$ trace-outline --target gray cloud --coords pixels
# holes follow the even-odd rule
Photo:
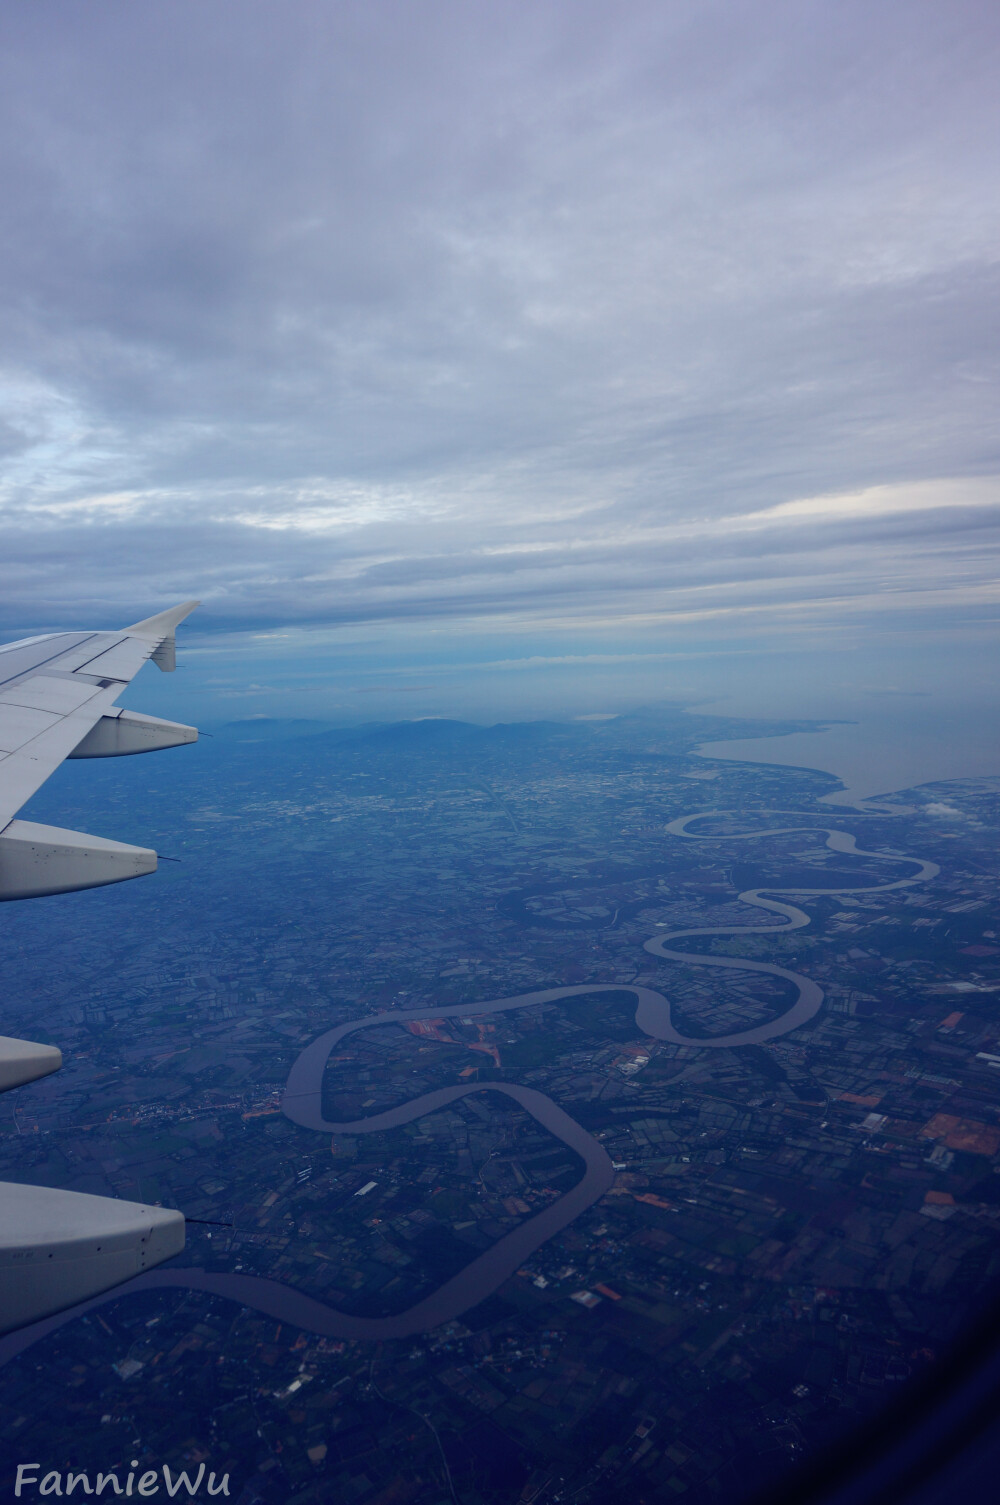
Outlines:
[[[608,615],[866,600],[875,615],[909,592],[914,610],[978,608],[995,581],[1000,462],[995,442],[998,207],[994,155],[999,20],[993,6],[868,3],[541,4],[517,10],[486,3],[277,8],[250,0],[70,8],[39,0],[2,20],[0,115],[6,230],[0,246],[0,450],[5,458],[0,524],[8,567],[0,627],[103,621],[196,592],[207,600],[202,627],[539,612]],[[862,506],[756,518],[786,502],[865,491]],[[888,512],[871,488],[895,488]]]

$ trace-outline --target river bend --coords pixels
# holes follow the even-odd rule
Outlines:
[[[316,1132],[360,1135],[401,1126],[475,1093],[498,1092],[512,1099],[584,1160],[585,1174],[571,1190],[497,1241],[429,1295],[399,1314],[371,1319],[346,1313],[281,1282],[249,1274],[170,1267],[145,1273],[126,1284],[0,1339],[0,1366],[71,1319],[136,1291],[178,1288],[216,1295],[319,1336],[358,1340],[405,1338],[455,1319],[494,1292],[535,1251],[601,1198],[614,1182],[614,1170],[604,1147],[549,1096],[533,1088],[504,1082],[450,1086],[432,1091],[387,1111],[357,1120],[334,1122],[323,1116],[322,1087],[329,1058],[343,1038],[360,1030],[395,1023],[502,1012],[602,992],[629,992],[636,998],[636,1024],[644,1034],[663,1041],[709,1050],[759,1044],[790,1032],[817,1015],[825,996],[816,981],[772,963],[676,950],[670,943],[686,936],[755,935],[793,930],[809,925],[809,916],[796,906],[773,897],[776,893],[810,897],[886,892],[932,879],[940,869],[931,861],[863,851],[850,833],[828,827],[792,826],[756,831],[700,836],[688,829],[692,823],[724,813],[712,811],[682,817],[665,826],[669,836],[715,844],[805,832],[825,834],[827,848],[838,853],[916,864],[918,872],[885,884],[835,888],[762,888],[741,892],[738,901],[779,917],[775,923],[692,928],[659,934],[647,941],[644,949],[665,961],[770,974],[787,980],[796,988],[796,1000],[781,1016],[745,1030],[709,1038],[685,1036],[673,1026],[670,1001],[656,990],[629,984],[586,984],[554,988],[493,1000],[417,1010],[390,1010],[356,1019],[331,1029],[306,1046],[290,1068],[281,1108],[290,1121]]]

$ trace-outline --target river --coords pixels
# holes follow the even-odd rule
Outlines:
[[[826,835],[826,847],[840,853],[917,864],[918,872],[885,884],[828,889],[755,889],[739,894],[740,902],[781,917],[781,923],[685,929],[651,937],[645,950],[666,961],[771,974],[789,981],[797,991],[794,1003],[779,1017],[740,1032],[708,1038],[685,1036],[673,1026],[670,1001],[654,989],[626,984],[586,984],[553,988],[499,999],[418,1010],[392,1010],[352,1020],[329,1030],[307,1045],[290,1068],[281,1109],[292,1122],[316,1132],[360,1135],[398,1127],[475,1093],[498,1092],[512,1099],[583,1159],[585,1172],[576,1186],[507,1234],[425,1298],[399,1314],[371,1319],[346,1313],[283,1283],[251,1274],[171,1267],[150,1271],[122,1286],[0,1338],[0,1366],[81,1314],[140,1291],[180,1288],[216,1295],[320,1336],[373,1341],[409,1337],[457,1318],[491,1294],[540,1247],[608,1192],[614,1181],[614,1170],[604,1147],[557,1103],[537,1089],[505,1082],[451,1086],[429,1092],[385,1112],[354,1121],[336,1122],[323,1118],[322,1086],[330,1055],[346,1036],[367,1028],[422,1020],[502,1012],[603,992],[630,992],[636,999],[636,1026],[647,1036],[675,1044],[708,1049],[733,1049],[762,1043],[796,1029],[818,1014],[825,997],[817,982],[776,964],[675,950],[667,943],[685,936],[758,934],[802,928],[811,922],[803,910],[774,898],[775,893],[808,896],[890,891],[928,880],[940,871],[933,862],[862,851],[852,834],[827,827],[796,826],[712,836],[697,836],[688,825],[723,812],[703,812],[674,820],[664,829],[673,837],[716,844],[805,831]]]

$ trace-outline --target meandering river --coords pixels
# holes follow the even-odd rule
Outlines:
[[[665,832],[681,839],[719,843],[802,832],[823,833],[831,851],[918,866],[917,873],[884,884],[815,889],[804,887],[747,890],[739,895],[740,902],[780,917],[776,923],[687,929],[655,935],[644,948],[659,958],[691,965],[765,973],[788,980],[796,990],[796,999],[782,1016],[739,1032],[707,1038],[685,1036],[673,1026],[670,1001],[656,990],[629,984],[586,984],[553,988],[501,999],[419,1010],[391,1010],[347,1022],[322,1034],[302,1051],[290,1070],[282,1102],[283,1113],[294,1123],[319,1132],[359,1135],[401,1126],[463,1098],[487,1091],[509,1096],[584,1160],[585,1172],[575,1187],[507,1234],[421,1301],[394,1316],[367,1318],[346,1313],[278,1281],[239,1272],[226,1273],[176,1267],[150,1271],[121,1286],[0,1339],[0,1366],[76,1316],[139,1291],[175,1288],[210,1293],[321,1336],[365,1340],[404,1338],[455,1319],[494,1292],[531,1254],[603,1196],[613,1184],[615,1171],[603,1146],[558,1104],[537,1089],[505,1082],[451,1086],[426,1093],[388,1111],[354,1121],[334,1122],[323,1117],[322,1086],[330,1055],[345,1037],[362,1029],[421,1020],[502,1012],[603,992],[629,992],[635,997],[637,1029],[658,1040],[705,1049],[732,1049],[761,1043],[792,1031],[817,1015],[825,996],[815,981],[775,964],[740,958],[679,951],[667,944],[683,937],[761,934],[797,929],[810,924],[806,912],[772,896],[783,893],[803,897],[889,891],[929,880],[940,871],[931,861],[863,851],[850,833],[826,827],[795,826],[700,837],[688,828],[695,821],[718,817],[722,812],[702,812],[671,821]]]

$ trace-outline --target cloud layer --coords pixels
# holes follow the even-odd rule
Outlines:
[[[737,635],[748,614],[781,625],[854,615],[995,618],[1000,459],[996,453],[998,225],[995,156],[1000,15],[987,3],[741,3],[445,3],[281,7],[247,0],[71,8],[37,0],[2,19],[0,118],[6,226],[0,245],[0,388],[4,474],[0,516],[6,568],[0,627],[11,631],[130,618],[195,593],[206,599],[201,629],[409,620],[446,624],[477,618],[545,626],[711,620]]]

